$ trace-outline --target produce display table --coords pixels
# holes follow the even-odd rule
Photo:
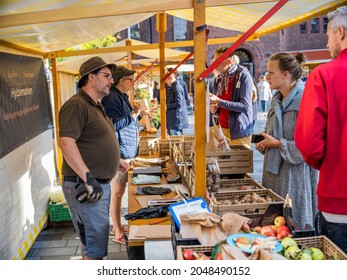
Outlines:
[[[142,196],[140,195],[136,195],[136,187],[133,183],[133,182],[131,178],[130,180],[130,175],[132,179],[132,175],[129,171],[128,193],[128,213],[134,213],[140,209],[141,209],[141,205],[139,203],[136,199],[136,196]],[[144,219],[128,220],[128,225],[129,229],[134,225],[138,226],[141,225],[149,225],[153,223],[163,225],[170,225],[170,220],[167,219],[171,216],[166,216],[168,217],[154,218]],[[172,192],[161,196],[165,199],[170,199],[176,196],[176,192]],[[135,242],[129,241],[128,246],[143,246],[145,242]],[[167,184],[167,182],[165,176],[162,176],[161,180],[161,184],[151,184],[154,186],[159,186],[163,184]],[[143,186],[147,186],[145,185],[140,185]]]

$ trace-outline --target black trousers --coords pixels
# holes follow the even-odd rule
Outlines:
[[[324,235],[327,237],[339,247],[347,254],[347,223],[333,223],[326,221],[326,220],[321,212],[319,211],[316,216],[315,221],[316,234],[319,235]]]

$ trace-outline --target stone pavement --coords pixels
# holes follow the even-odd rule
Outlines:
[[[75,260],[81,259],[80,241],[71,223],[55,223],[54,225],[48,222],[48,225],[39,235],[25,258],[27,260]],[[104,259],[111,260],[127,260],[128,258],[125,245],[121,245],[113,242],[110,235],[109,242],[109,255]],[[254,179],[256,181],[261,182],[263,165],[263,156],[258,151],[254,150],[254,146],[252,145],[254,160],[254,172],[250,174]],[[262,131],[265,126],[266,114],[262,113],[258,113],[258,119],[255,124],[254,133]],[[184,134],[194,134],[194,116],[189,116],[189,121],[190,127],[186,130],[184,130]],[[122,202],[122,217],[127,213],[127,189]],[[123,218],[123,223],[126,224],[126,222]],[[260,112],[259,107],[258,105],[258,112]]]

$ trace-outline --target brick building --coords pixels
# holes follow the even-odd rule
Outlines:
[[[267,59],[273,54],[279,52],[289,52],[304,51],[315,50],[322,49],[326,50],[327,37],[326,34],[328,20],[326,16],[321,17],[310,20],[262,37],[258,41],[245,42],[237,49],[236,53],[240,58],[241,64],[247,66],[252,74],[257,80],[260,74],[266,71],[267,65]],[[122,39],[129,38],[151,43],[155,43],[159,41],[156,29],[156,17],[154,16],[121,32],[120,35]],[[165,40],[169,42],[187,40],[193,40],[193,23],[167,14],[167,30],[165,34]],[[209,38],[220,38],[237,36],[239,32],[219,28],[210,26]],[[207,63],[209,64],[213,57],[214,50],[221,46],[230,46],[230,44],[225,44],[221,45],[209,45],[207,48]],[[180,48],[181,50],[192,51],[192,47]]]

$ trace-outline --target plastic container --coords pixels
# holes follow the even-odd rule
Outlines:
[[[52,222],[71,221],[71,217],[67,204],[56,204],[51,201],[49,204],[49,211],[50,221]]]
[[[177,257],[177,246],[199,245],[200,245],[198,238],[185,238],[179,237],[179,231],[177,226],[172,216],[171,219],[171,237],[172,245],[174,253],[174,256]]]

